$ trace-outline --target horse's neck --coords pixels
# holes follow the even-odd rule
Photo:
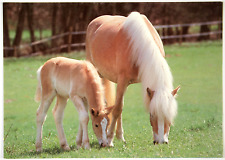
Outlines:
[[[98,91],[93,85],[89,84],[87,87],[87,98],[86,96],[90,108],[89,109],[93,108],[99,110],[103,110],[104,106],[103,99],[101,91]]]

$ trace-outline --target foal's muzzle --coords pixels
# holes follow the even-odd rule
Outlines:
[[[107,145],[103,143],[102,144],[101,142],[100,147],[105,147],[109,144],[107,142]]]

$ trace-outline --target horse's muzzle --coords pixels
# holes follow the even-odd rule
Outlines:
[[[154,140],[153,143],[154,145],[159,144],[159,142]],[[169,143],[165,141],[161,144],[167,144]]]

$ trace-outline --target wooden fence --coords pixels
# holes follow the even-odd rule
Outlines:
[[[4,47],[4,55],[5,57],[6,51],[12,51],[14,56],[16,57],[25,55],[26,56],[41,54],[54,53],[58,53],[62,51],[66,52],[70,52],[78,48],[84,49],[85,45],[85,37],[86,31],[80,31],[78,32],[69,32],[54,36],[40,40],[27,44],[23,44],[19,46],[11,47]],[[172,39],[176,39],[175,42],[177,42],[182,43],[184,39],[189,38],[194,38],[202,36],[212,36],[212,35],[216,36],[216,40],[222,38],[222,26],[222,21],[214,21],[212,22],[204,22],[200,23],[184,24],[164,25],[158,25],[154,26],[157,30],[159,33],[162,40],[163,41],[168,40],[166,41],[171,41]],[[162,34],[163,30],[170,28],[175,29],[179,29],[180,31],[182,27],[202,26],[205,25],[209,26],[214,25],[220,25],[221,27],[218,27],[218,29],[213,31],[201,33],[182,34],[184,33],[180,32],[178,33],[180,34],[164,35]],[[67,37],[68,39],[68,43],[67,44],[63,44],[53,48],[47,47],[43,49],[38,49],[40,50],[33,54],[31,48],[34,46],[43,45],[53,41],[53,40],[57,40],[61,39]],[[83,37],[81,42],[77,43],[72,43],[72,36],[82,35]],[[25,51],[27,47],[28,50],[30,47],[30,52],[25,54],[21,53],[24,49]]]

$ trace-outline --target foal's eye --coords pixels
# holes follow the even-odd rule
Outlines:
[[[96,127],[98,127],[97,123],[95,126]]]

